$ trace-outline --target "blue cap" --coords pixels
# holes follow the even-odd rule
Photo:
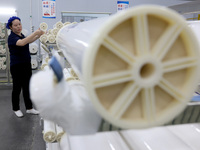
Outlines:
[[[16,19],[18,19],[20,21],[22,20],[18,17],[14,16],[11,17],[10,17],[7,24],[6,23],[6,28],[9,29],[10,29],[10,26],[13,20],[14,21]]]

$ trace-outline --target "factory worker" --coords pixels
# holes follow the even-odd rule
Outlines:
[[[13,84],[12,95],[12,108],[17,117],[23,117],[23,113],[20,109],[19,100],[20,102],[20,93],[22,89],[22,91],[26,110],[26,113],[33,114],[38,114],[38,111],[33,108],[32,103],[30,97],[29,88],[29,84],[32,73],[31,62],[31,58],[29,50],[29,43],[31,43],[38,39],[44,32],[39,29],[30,35],[26,37],[21,33],[22,29],[21,19],[15,16],[11,16],[13,17],[10,17],[7,23],[6,28],[11,30],[11,33],[8,38],[8,44],[10,55],[10,69],[12,77]]]

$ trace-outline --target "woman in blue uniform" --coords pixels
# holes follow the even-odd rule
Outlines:
[[[12,31],[8,38],[8,44],[10,55],[10,70],[12,77],[13,81],[12,98],[12,108],[17,117],[23,117],[23,113],[20,109],[19,101],[20,103],[20,97],[21,89],[23,95],[26,111],[26,113],[35,114],[39,114],[38,111],[33,108],[32,103],[30,97],[29,88],[29,84],[32,73],[31,62],[31,58],[29,50],[29,43],[31,43],[38,39],[44,32],[39,29],[30,35],[26,37],[21,33],[22,30],[21,19],[15,16],[9,18],[7,25],[5,26]]]

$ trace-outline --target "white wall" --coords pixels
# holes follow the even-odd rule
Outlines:
[[[1,0],[1,3],[0,8],[3,7],[12,7],[16,9],[19,17],[21,18],[23,27],[29,31],[29,33],[31,32],[30,13],[30,8],[32,8],[32,21],[35,31],[39,26],[40,22],[45,22],[52,28],[54,24],[60,20],[61,20],[61,11],[68,11],[97,12],[106,12],[115,13],[117,10],[117,0],[56,0],[56,19],[46,19],[42,18],[42,0]],[[169,6],[182,3],[184,3],[187,1],[173,0],[129,0],[130,6],[131,7],[133,7],[142,4],[156,4],[160,5]]]

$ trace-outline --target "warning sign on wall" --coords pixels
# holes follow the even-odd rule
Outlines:
[[[117,1],[117,11],[119,11],[124,10],[129,8],[129,1]]]
[[[56,4],[55,0],[42,0],[42,8],[43,18],[56,18]]]

